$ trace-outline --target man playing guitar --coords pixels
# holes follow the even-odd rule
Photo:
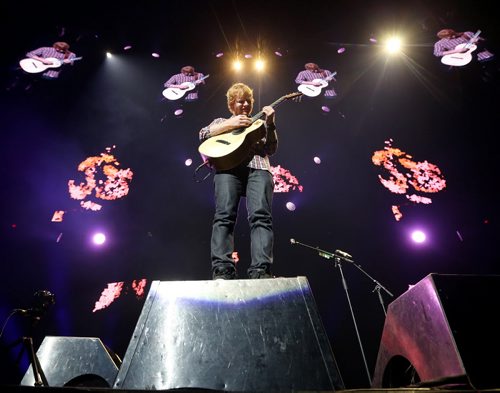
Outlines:
[[[442,29],[436,34],[439,39],[434,45],[434,56],[440,57],[443,64],[454,66],[462,66],[468,64],[472,59],[471,53],[477,49],[480,42],[485,40],[479,36],[481,31],[474,33],[469,31],[465,32],[457,32],[452,29]],[[493,54],[486,49],[480,49],[477,55],[477,60],[482,62],[493,58]]]
[[[203,84],[205,83],[203,74],[195,71],[194,67],[188,65],[181,68],[181,72],[172,76],[163,84],[166,89],[176,89],[172,91],[180,89],[180,91],[188,89],[193,83],[197,85],[202,83]],[[194,101],[198,99],[198,89],[196,88],[189,91],[185,98],[186,101]],[[179,96],[183,96],[185,92],[180,92]]]
[[[32,51],[31,51],[26,54],[27,58],[30,58],[39,61],[45,65],[52,65],[52,61],[48,58],[56,59],[64,63],[72,63],[76,59],[76,55],[68,49],[70,48],[69,43],[63,42],[55,42],[52,47],[41,47]],[[42,75],[43,78],[48,79],[54,79],[58,78],[62,68],[55,68],[48,68]]]
[[[334,74],[330,71],[325,69],[320,69],[318,65],[314,63],[305,63],[305,70],[299,72],[295,80],[297,84],[306,86],[309,85],[314,87],[311,94],[307,94],[307,89],[298,89],[305,94],[311,96],[317,95],[317,90],[327,86],[329,80],[333,79]],[[324,98],[333,98],[337,95],[334,89],[331,87],[324,91]]]

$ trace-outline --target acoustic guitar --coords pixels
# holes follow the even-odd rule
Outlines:
[[[237,166],[249,157],[252,146],[265,136],[265,130],[264,121],[260,119],[266,114],[262,110],[251,118],[251,125],[245,128],[241,128],[206,139],[197,149],[204,159],[208,160],[211,166],[218,170],[228,170]],[[296,92],[283,96],[268,106],[274,107],[284,101],[301,96],[302,92]]]
[[[337,73],[338,72],[335,72],[325,78],[321,78],[315,79],[312,82],[317,84],[318,83],[321,85],[317,86],[310,84],[302,84],[298,86],[298,90],[304,94],[305,95],[311,97],[315,97],[319,95],[324,87],[328,86],[328,82],[332,79],[334,78]]]
[[[461,52],[455,53],[450,54],[442,56],[441,61],[443,64],[451,66],[463,66],[467,64],[472,60],[472,56],[471,52],[477,49],[475,43],[481,31],[479,29],[470,39],[467,43],[463,43],[456,46],[455,49],[461,50]]]
[[[184,89],[175,87],[171,87],[164,89],[162,93],[164,97],[170,100],[176,100],[182,98],[185,94],[187,92],[193,90],[196,86],[198,84],[202,82],[202,81],[210,76],[209,73],[201,78],[196,80],[193,82],[185,82],[180,85],[185,87]]]
[[[46,64],[36,59],[32,58],[27,58],[20,60],[19,64],[24,71],[30,73],[39,73],[44,71],[50,68],[57,68],[64,64],[70,63],[74,61],[82,59],[84,57],[78,57],[64,60],[60,60],[56,58],[46,58],[46,60],[51,61],[52,64]]]

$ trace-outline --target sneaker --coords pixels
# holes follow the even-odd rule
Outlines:
[[[257,269],[258,270],[253,270],[248,273],[248,277],[251,279],[261,279],[274,278],[270,271],[268,271]]]
[[[237,274],[235,269],[220,267],[213,270],[213,280],[221,279],[228,280],[233,279],[237,279]]]

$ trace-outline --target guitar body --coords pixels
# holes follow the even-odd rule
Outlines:
[[[315,97],[321,94],[323,88],[325,88],[330,80],[333,79],[337,72],[335,72],[323,79],[319,78],[312,81],[314,83],[319,84],[319,86],[316,86],[312,84],[301,84],[298,86],[298,90],[305,95],[311,97]]]
[[[45,59],[52,62],[52,64],[45,64],[38,60],[31,58],[24,58],[19,63],[21,67],[25,72],[32,73],[38,73],[43,72],[49,68],[58,68],[63,64],[61,60],[54,58],[49,58]]]
[[[310,97],[314,97],[318,96],[321,92],[322,91],[322,87],[306,84],[302,84],[298,86],[298,90],[304,94],[305,95]]]
[[[176,100],[182,98],[185,94],[185,93],[194,89],[195,88],[195,84],[191,82],[186,82],[181,85],[187,86],[187,88],[186,89],[176,88],[173,87],[164,89],[162,93],[164,97],[170,100]]]
[[[463,66],[471,62],[472,58],[471,52],[472,52],[478,48],[475,44],[464,43],[457,45],[455,49],[467,49],[467,51],[462,53],[455,53],[443,56],[441,62],[446,65],[453,66]]]
[[[212,166],[219,170],[227,170],[236,167],[248,158],[251,147],[265,136],[265,128],[263,120],[257,120],[247,128],[234,130],[230,132],[212,137],[206,140],[199,146],[198,150],[201,155],[209,159]]]
[[[184,89],[172,87],[164,89],[162,93],[164,97],[170,100],[176,100],[182,98],[185,94],[185,93],[194,89],[195,89],[196,85],[202,82],[202,81],[210,76],[209,74],[208,74],[198,79],[193,82],[185,82],[180,85],[187,87]]]
[[[20,61],[19,64],[24,71],[30,73],[39,73],[44,71],[50,68],[57,68],[66,63],[63,61],[56,58],[45,58],[53,63],[51,64],[45,64],[38,60],[31,58],[25,58]],[[76,57],[69,59],[69,62],[77,61],[82,59],[84,57]]]

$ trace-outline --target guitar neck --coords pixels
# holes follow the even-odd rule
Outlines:
[[[334,78],[337,73],[336,70],[335,72],[331,74],[325,78],[324,77],[324,81],[330,81],[331,79],[335,79]]]
[[[473,44],[477,37],[480,35],[481,31],[482,30],[478,30],[469,40],[466,45],[468,47]]]
[[[262,118],[265,114],[262,110],[256,114],[251,118],[251,122],[253,123],[258,120]],[[269,105],[267,105],[274,108],[286,99],[286,96],[283,96]]]

